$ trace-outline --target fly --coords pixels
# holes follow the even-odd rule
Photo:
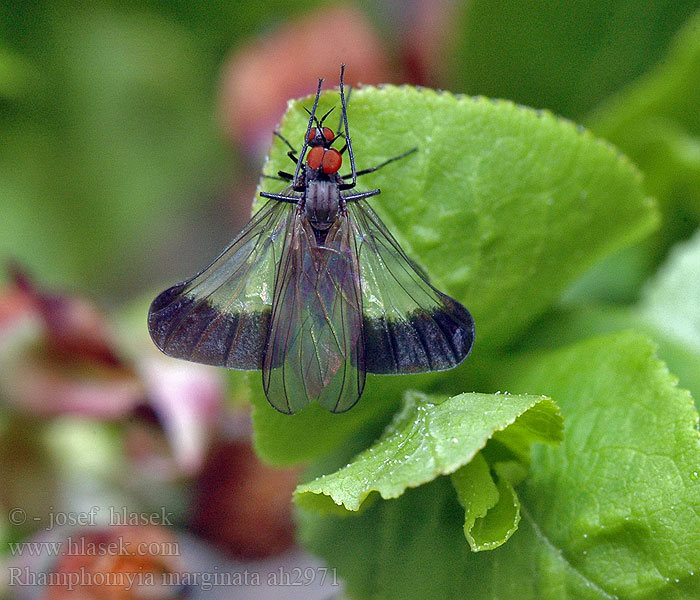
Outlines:
[[[367,202],[381,190],[355,191],[357,178],[415,152],[415,148],[369,169],[356,170],[347,117],[342,65],[340,75],[341,135],[323,124],[330,111],[319,120],[316,116],[323,79],[319,81],[300,153],[282,137],[296,166],[294,173],[279,171],[278,178],[290,182],[281,193],[259,193],[268,200],[212,264],[191,278],[162,292],[151,304],[148,319],[150,335],[161,352],[177,358],[235,369],[262,370],[263,389],[271,405],[280,412],[293,415],[315,400],[335,414],[347,411],[357,403],[364,389],[366,374],[402,374],[444,370],[455,367],[469,355],[474,340],[474,322],[465,306],[434,288],[408,257]],[[347,151],[351,173],[342,177],[338,175]],[[345,141],[339,150],[332,146],[340,139]]]

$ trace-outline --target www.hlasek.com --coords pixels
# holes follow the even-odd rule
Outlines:
[[[123,556],[127,555],[146,556],[180,556],[179,544],[175,541],[143,542],[135,543],[118,536],[107,542],[101,542],[91,541],[82,536],[75,538],[69,536],[61,541],[46,541],[12,542],[8,544],[11,556],[15,557],[62,556]]]
[[[60,586],[72,591],[81,587],[106,586],[123,589],[127,591],[137,587],[197,587],[205,591],[215,587],[258,586],[265,585],[273,587],[322,585],[339,586],[336,568],[314,567],[286,569],[282,567],[265,575],[252,571],[224,572],[215,567],[213,571],[188,571],[155,573],[149,572],[96,572],[87,570],[83,567],[73,572],[35,572],[27,567],[9,567],[7,586]]]

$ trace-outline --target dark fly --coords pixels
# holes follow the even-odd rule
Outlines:
[[[409,259],[366,200],[381,190],[355,191],[357,179],[413,152],[415,148],[369,169],[357,171],[349,132],[343,79],[344,65],[340,77],[341,123],[344,133],[339,135],[323,124],[327,115],[316,117],[322,82],[318,86],[301,150],[298,154],[285,139],[296,167],[294,173],[278,172],[290,184],[280,193],[260,192],[268,200],[218,258],[199,274],[161,293],[150,306],[148,328],[157,347],[167,355],[196,362],[245,370],[261,369],[264,389],[271,406],[291,415],[315,400],[332,412],[344,412],[356,404],[364,389],[366,373],[403,374],[451,369],[465,359],[472,346],[475,331],[472,316],[462,304],[435,289]],[[342,177],[338,174],[346,151],[352,173]],[[339,150],[333,147],[340,139],[345,141]]]

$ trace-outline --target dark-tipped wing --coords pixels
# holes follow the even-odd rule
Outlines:
[[[348,203],[348,210],[354,223],[358,249],[363,302],[363,324],[367,372],[381,374],[413,373],[443,370],[454,367],[466,358],[472,346],[474,337],[474,322],[469,312],[460,303],[435,289],[414,266],[373,210],[364,200]]]
[[[304,218],[298,215],[290,228],[276,279],[269,336],[263,362],[263,386],[269,402],[282,413],[296,413],[314,399],[331,412],[343,412],[351,408],[359,399],[365,384],[365,358],[362,340],[362,305],[355,239],[346,215],[341,215],[322,241],[318,241],[312,228]]]
[[[162,292],[151,304],[148,317],[148,326],[153,342],[167,355],[201,363],[237,369],[261,369],[263,351],[269,323],[276,264],[282,252],[281,248],[295,209],[295,204],[269,201],[250,221],[232,242],[210,266],[195,276]]]

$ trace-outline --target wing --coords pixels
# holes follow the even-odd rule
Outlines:
[[[363,325],[367,372],[379,374],[400,374],[444,370],[454,367],[466,358],[472,346],[474,337],[474,322],[468,310],[455,300],[435,289],[411,262],[377,215],[364,200],[348,203],[348,210],[354,223],[359,257],[363,303]]]
[[[300,214],[290,228],[276,278],[269,334],[263,364],[263,384],[268,400],[279,412],[296,413],[314,399],[331,412],[344,412],[355,404],[363,391],[365,380],[365,349],[362,340],[362,304],[356,246],[347,215],[341,215],[327,233],[325,239],[317,238],[312,228]]]
[[[149,331],[156,346],[167,355],[201,363],[237,369],[261,369],[263,351],[269,323],[275,267],[280,255],[286,231],[292,221],[295,205],[271,200],[254,216],[239,234],[211,265],[195,276],[162,292],[151,304],[148,319]]]

